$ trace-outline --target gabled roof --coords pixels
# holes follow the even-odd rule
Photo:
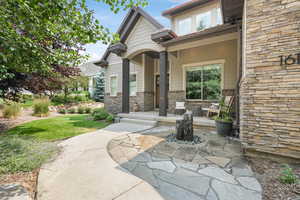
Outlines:
[[[162,14],[162,15],[166,17],[174,15],[185,11],[189,9],[193,8],[197,6],[203,5],[207,3],[212,2],[212,0],[192,0],[188,1],[179,5],[164,11]]]
[[[129,11],[122,22],[117,32],[120,36],[120,42],[123,43],[125,42],[133,28],[136,24],[141,16],[145,18],[147,20],[154,26],[158,29],[160,29],[164,28],[160,23],[142,9],[138,7],[134,7],[129,10]],[[101,62],[107,59],[110,53],[109,48],[108,46],[101,60],[97,62],[94,63],[98,65],[101,63]]]
[[[102,71],[104,69],[102,69],[98,66],[96,65],[92,62],[89,62],[85,63],[79,66],[80,72],[81,70],[81,75],[91,77],[89,76],[94,76],[98,73]]]

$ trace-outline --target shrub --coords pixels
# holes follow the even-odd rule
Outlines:
[[[87,100],[86,96],[78,95],[74,97],[74,101],[76,102],[80,102],[87,101]]]
[[[50,103],[48,99],[46,98],[42,98],[44,99],[38,99],[34,100],[33,104],[34,114],[34,115],[39,116],[44,116],[48,115],[49,111],[49,107]]]
[[[95,108],[92,113],[93,116],[98,113],[106,112],[104,108]]]
[[[88,107],[85,107],[85,113],[89,114],[90,113],[92,112],[92,109]]]
[[[108,115],[106,119],[107,122],[113,122],[114,120],[114,116],[112,115]]]
[[[74,108],[69,108],[68,111],[68,113],[72,114],[76,113],[76,109]]]
[[[18,103],[14,102],[9,105],[6,105],[4,106],[3,115],[4,118],[15,118],[20,115],[21,111],[21,105]]]
[[[79,106],[78,109],[78,113],[80,114],[84,114],[85,110],[85,108],[81,106]]]
[[[58,105],[66,103],[65,102],[64,96],[60,95],[55,95],[51,100],[51,101],[54,105]]]
[[[106,120],[106,118],[110,115],[106,112],[102,112],[100,113],[96,113],[94,116],[94,120]]]
[[[282,169],[281,176],[279,178],[280,182],[286,184],[294,184],[299,182],[299,179],[298,178],[294,173],[292,169],[292,168],[289,167],[289,165],[285,165],[283,171]]]
[[[66,109],[64,108],[59,108],[58,111],[58,113],[62,114],[66,114]]]

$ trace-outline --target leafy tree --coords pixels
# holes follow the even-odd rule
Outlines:
[[[53,0],[49,1],[41,0],[5,0],[0,2],[0,81],[8,82],[15,86],[14,82],[19,76],[24,77],[20,80],[31,78],[36,79],[53,78],[64,76],[58,69],[67,70],[67,67],[76,66],[85,60],[87,57],[79,53],[84,50],[84,45],[101,41],[104,43],[109,43],[118,40],[118,35],[111,33],[108,29],[101,25],[99,21],[93,17],[93,11],[87,8],[86,0]],[[142,5],[147,5],[146,0],[95,0],[107,4],[115,14],[121,9],[125,10],[133,6]],[[6,88],[12,87],[8,83]],[[24,84],[28,82],[22,82],[19,86]],[[3,95],[6,91],[0,91]],[[21,88],[15,87],[16,91]]]
[[[105,84],[105,73],[102,71],[96,76],[95,81],[96,81],[93,95],[93,99],[96,101],[102,101],[104,100]]]

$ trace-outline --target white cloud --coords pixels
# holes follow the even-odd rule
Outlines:
[[[102,42],[97,42],[96,44],[92,44],[86,45],[86,51],[82,52],[80,52],[84,55],[89,55],[90,57],[88,61],[96,61],[101,59],[105,51],[106,51],[107,45],[100,43]]]

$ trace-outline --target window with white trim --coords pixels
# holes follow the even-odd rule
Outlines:
[[[221,92],[221,64],[209,64],[211,65],[207,65],[196,67],[191,67],[186,70],[186,99],[197,100],[218,100],[220,96]]]
[[[117,96],[117,76],[111,76],[110,79],[110,95],[113,96]]]
[[[130,86],[129,90],[130,92],[130,96],[136,96],[137,90],[137,85],[136,74],[131,74],[130,77],[129,88]]]
[[[220,8],[215,8],[213,9],[208,11],[200,14],[196,16],[196,26],[197,31],[200,31],[208,28],[213,27],[217,25],[222,24],[222,19],[221,12]]]
[[[178,35],[183,35],[188,34],[192,32],[192,19],[190,18],[184,18],[186,19],[179,20],[178,23]]]

